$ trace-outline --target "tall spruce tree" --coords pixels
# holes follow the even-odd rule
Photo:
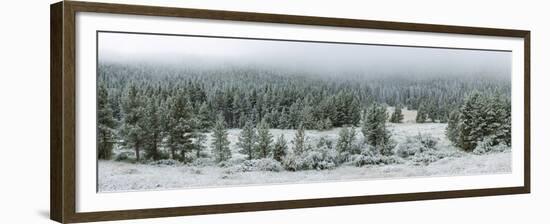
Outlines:
[[[386,121],[388,117],[385,106],[375,103],[366,110],[365,117],[362,127],[362,132],[364,136],[365,141],[370,145],[376,147],[377,151],[383,154],[391,154],[390,139],[391,136],[389,131],[386,128]]]
[[[241,148],[240,152],[248,156],[246,158],[250,160],[254,158],[254,151],[256,146],[257,137],[256,132],[253,125],[251,121],[247,121],[241,132],[239,137],[238,138],[237,146]]]
[[[115,142],[115,135],[116,121],[113,116],[113,112],[111,107],[109,103],[109,95],[104,83],[98,83],[97,112],[97,123],[98,155],[98,159],[111,159],[112,154],[113,146]]]
[[[293,148],[292,148],[294,153],[298,155],[302,154],[306,149],[305,132],[305,131],[302,125],[300,124],[297,129],[295,135],[294,139],[292,140]]]
[[[217,117],[215,124],[213,128],[213,132],[212,137],[213,137],[211,145],[212,147],[212,151],[215,157],[215,161],[219,163],[229,160],[232,156],[229,146],[230,143],[227,137],[228,133],[227,134],[225,119],[220,113]]]
[[[460,120],[459,129],[458,133],[459,133],[457,144],[458,146],[466,151],[472,151],[476,147],[478,142],[483,140],[484,133],[484,127],[482,119],[484,119],[482,107],[486,102],[483,97],[479,92],[474,92],[469,95],[465,99],[464,103],[460,109]]]
[[[459,132],[460,116],[460,112],[457,110],[455,110],[450,113],[448,123],[446,129],[446,135],[451,142],[456,143],[458,142]]]
[[[501,99],[503,96],[494,95],[490,96],[481,94],[480,92],[474,92],[466,97],[459,111],[451,115],[447,128],[447,136],[455,145],[467,151],[473,151],[477,146],[479,142],[484,142],[490,145],[504,144],[509,146],[511,141],[510,105],[509,101]]]
[[[278,160],[276,161],[282,162],[283,158],[286,156],[288,146],[283,134],[281,134],[275,143],[273,150],[273,159]]]
[[[352,154],[357,153],[352,151],[353,147],[353,143],[355,139],[356,133],[354,128],[352,127],[345,127],[341,129],[339,133],[339,137],[336,145],[336,149],[341,153],[345,153]]]
[[[143,127],[145,126],[145,111],[141,97],[135,84],[130,85],[126,94],[123,100],[122,108],[123,110],[123,124],[121,128],[120,132],[124,140],[124,144],[134,149],[137,162],[141,160],[140,153],[144,143],[145,136],[145,132]]]
[[[196,158],[200,158],[202,157],[202,153],[206,150],[206,135],[202,133],[197,133],[195,136],[194,148],[196,153]]]
[[[256,150],[259,158],[267,158],[268,156],[271,152],[271,144],[273,141],[273,137],[270,132],[269,130],[269,126],[266,120],[264,119],[258,126],[257,131],[258,129],[258,144],[256,145],[257,149]]]
[[[193,147],[192,141],[193,133],[193,125],[191,117],[192,115],[192,108],[187,99],[187,97],[184,92],[179,92],[177,96],[171,99],[172,104],[169,115],[168,128],[168,143],[171,153],[171,159],[177,159],[183,162],[188,162],[187,154]],[[177,154],[179,151],[179,157]]]
[[[402,113],[401,105],[397,105],[395,108],[395,109],[390,118],[390,122],[395,123],[401,123],[404,118],[404,115]]]
[[[427,119],[427,110],[426,106],[422,103],[421,103],[418,108],[416,118],[416,123],[425,123]]]
[[[146,157],[150,159],[157,160],[161,158],[159,148],[163,138],[162,125],[160,116],[159,105],[160,107],[158,100],[150,98],[147,103],[145,114],[145,124],[143,128],[145,136],[144,148],[146,152]]]
[[[203,130],[208,130],[211,126],[212,124],[211,120],[210,111],[206,102],[203,102],[200,106],[198,111],[197,118],[200,123],[198,129]]]

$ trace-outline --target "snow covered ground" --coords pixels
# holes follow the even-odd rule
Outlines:
[[[152,165],[100,160],[98,165],[99,192],[170,189],[240,185],[257,185],[275,183],[297,183],[367,179],[420,177],[429,176],[445,176],[505,173],[511,172],[511,155],[510,151],[480,155],[465,153],[454,147],[445,136],[445,130],[446,124],[434,123],[419,124],[407,122],[400,124],[387,124],[393,135],[392,137],[397,144],[404,142],[406,138],[415,136],[420,133],[430,135],[438,139],[437,147],[438,151],[445,152],[452,156],[441,159],[427,165],[419,165],[407,160],[402,164],[379,165],[370,165],[359,167],[345,165],[329,170],[312,170],[292,172],[288,171],[273,172],[265,171],[239,172],[231,172],[229,168],[214,166],[193,166],[180,164],[170,165]],[[306,131],[306,138],[315,143],[322,136],[335,143],[340,129],[336,128],[328,131]],[[240,130],[236,129],[230,129],[228,134],[233,154],[233,160],[242,160],[245,156],[239,153],[236,144]],[[272,129],[271,132],[275,139],[282,133],[289,143],[294,136],[295,130],[288,130]],[[361,129],[357,129],[358,135]]]

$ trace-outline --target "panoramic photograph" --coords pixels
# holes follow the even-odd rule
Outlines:
[[[308,41],[282,40],[112,32],[101,32],[97,36],[97,192],[113,192],[304,183],[385,179],[498,174],[511,173],[511,67],[512,55],[510,51],[480,49],[463,49]]]

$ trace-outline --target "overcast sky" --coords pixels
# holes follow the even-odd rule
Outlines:
[[[419,75],[425,74],[450,75],[483,75],[500,77],[509,79],[511,74],[511,52],[427,48],[415,47],[383,46],[348,44],[313,43],[289,41],[249,40],[244,39],[218,38],[135,34],[107,33],[99,33],[98,48],[100,61],[168,63],[182,65],[199,65],[207,68],[224,65],[253,65],[272,68],[332,74],[347,73],[361,73],[367,75],[384,73],[402,75],[412,74]]]

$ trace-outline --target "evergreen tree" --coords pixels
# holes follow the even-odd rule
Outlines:
[[[368,108],[366,112],[365,118],[363,122],[362,128],[362,132],[364,136],[365,141],[370,145],[375,147],[380,153],[385,154],[391,154],[390,139],[390,132],[386,128],[386,121],[388,116],[386,110],[386,108],[382,105],[376,103]]]
[[[196,134],[196,139],[194,145],[194,146],[196,153],[196,158],[200,158],[203,156],[201,155],[206,149],[206,145],[205,147],[206,139],[206,135],[201,133],[197,133],[199,134]]]
[[[450,141],[455,143],[458,142],[459,133],[459,129],[460,119],[459,120],[460,115],[459,111],[455,111],[452,111],[449,117],[448,123],[446,129],[446,135]]]
[[[473,92],[465,98],[463,104],[458,111],[451,113],[446,131],[449,140],[459,147],[467,151],[472,151],[477,147],[478,143],[482,142],[491,146],[499,144],[504,144],[510,146],[511,140],[511,128],[510,111],[511,107],[509,101],[503,100],[501,96],[495,95],[490,96],[484,95],[479,92]]]
[[[431,102],[426,109],[426,115],[425,113],[426,119],[427,121],[428,117],[431,121],[432,122],[436,122],[437,119],[439,119],[438,113],[438,109],[434,102]]]
[[[135,85],[130,85],[123,101],[123,124],[121,128],[121,134],[124,140],[124,144],[134,149],[137,161],[140,161],[140,152],[144,142],[145,133],[143,128],[145,124],[144,114],[145,112],[141,98]]]
[[[298,99],[297,101],[290,106],[289,115],[289,124],[288,128],[293,128],[293,129],[298,127],[298,125],[303,125],[301,122],[301,109],[303,106],[301,99]]]
[[[208,130],[211,126],[212,124],[210,114],[210,110],[206,102],[204,102],[200,105],[198,113],[198,119],[200,122],[198,129],[203,130]]]
[[[212,151],[215,157],[215,161],[219,163],[229,160],[231,157],[231,152],[229,146],[230,142],[227,138],[227,133],[225,121],[223,115],[219,114],[213,128],[213,132],[212,137],[213,137],[212,144]]]
[[[315,129],[316,127],[315,119],[314,118],[313,113],[313,109],[312,107],[308,105],[303,108],[300,113],[300,120],[305,129]]]
[[[275,143],[273,150],[273,159],[278,160],[276,161],[282,162],[282,159],[286,156],[287,152],[287,143],[282,133]]]
[[[327,130],[332,128],[332,122],[330,118],[328,116],[327,118],[318,122],[318,128],[316,129],[323,130]]]
[[[285,108],[284,108],[281,113],[279,118],[278,125],[279,123],[278,128],[282,129],[286,129],[290,128],[290,119],[288,110]]]
[[[300,124],[297,129],[295,135],[294,139],[292,140],[293,146],[293,152],[298,155],[302,154],[305,150],[306,148],[305,135],[305,131],[302,125]]]
[[[395,123],[401,123],[404,117],[403,113],[402,115],[402,110],[400,105],[397,105],[395,108],[395,109],[390,118],[390,122]]]
[[[356,152],[352,152],[353,146],[353,141],[354,143],[356,133],[354,128],[352,127],[345,127],[341,129],[339,133],[339,137],[336,145],[336,149],[341,153],[347,153],[352,154]]]
[[[194,124],[191,116],[192,108],[187,99],[186,95],[181,91],[176,98],[175,96],[172,100],[172,104],[169,115],[168,128],[168,143],[171,153],[171,159],[179,159],[180,161],[187,162],[188,158],[187,159],[186,154],[193,148],[192,139],[194,130],[193,129]],[[179,157],[177,156],[176,152],[180,153]]]
[[[478,142],[483,140],[484,133],[484,125],[482,119],[483,119],[482,108],[485,102],[482,96],[479,92],[474,92],[467,96],[464,103],[460,109],[460,123],[459,125],[457,146],[458,146],[466,151],[472,151],[476,147]]]
[[[416,119],[416,123],[422,123],[426,122],[427,118],[427,114],[425,105],[424,104],[420,104],[420,106],[418,107]]]
[[[145,113],[145,124],[143,128],[145,136],[144,148],[146,152],[146,157],[150,159],[157,160],[161,157],[159,150],[160,145],[163,137],[161,120],[159,112],[159,102],[153,99],[150,99],[147,104],[147,107]]]
[[[98,159],[111,159],[115,135],[116,121],[113,116],[113,113],[109,103],[109,99],[108,92],[104,84],[105,83],[98,83],[97,112],[97,123],[98,155]]]
[[[237,146],[241,148],[241,153],[245,154],[249,160],[253,159],[256,142],[257,139],[256,132],[251,121],[247,121],[245,125],[239,136],[237,144]]]
[[[258,139],[257,150],[256,150],[259,157],[260,158],[267,158],[271,151],[271,144],[273,141],[273,137],[270,133],[269,130],[269,126],[266,121],[265,118],[258,126]]]

